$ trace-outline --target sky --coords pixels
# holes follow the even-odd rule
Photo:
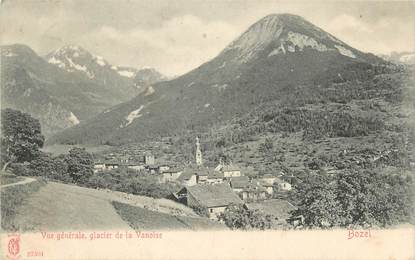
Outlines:
[[[275,13],[290,13],[299,15],[357,49],[378,54],[389,54],[390,52],[415,51],[415,2],[347,1],[343,2],[335,1],[316,2],[312,1],[234,0],[89,0],[0,0],[0,41],[1,45],[18,43],[26,44],[42,55],[68,44],[80,45],[94,54],[102,56],[113,65],[141,68],[147,66],[154,67],[166,75],[173,76],[182,74],[213,58],[233,40],[241,34],[252,24],[268,14]]]

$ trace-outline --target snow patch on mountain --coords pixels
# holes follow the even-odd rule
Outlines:
[[[119,75],[130,78],[132,78],[136,75],[135,74],[133,71],[121,70],[122,71],[117,71]]]
[[[71,58],[67,57],[66,58],[66,59],[69,63],[70,67],[74,68],[75,69],[80,71],[87,72],[87,70],[86,66],[84,66],[74,63]]]
[[[290,31],[290,32],[287,33],[287,36],[280,40],[280,46],[269,53],[268,56],[269,57],[280,54],[281,53],[285,54],[288,52],[303,51],[305,47],[306,48],[311,48],[320,52],[324,52],[330,50],[327,46],[321,43],[320,43],[315,39],[306,35]]]
[[[132,70],[126,70],[117,66],[114,65],[110,67],[110,68],[115,71],[121,76],[125,77],[132,78],[136,76],[136,72]],[[105,66],[107,63],[103,59],[99,61],[97,59],[97,63],[98,63],[98,61],[101,66]]]
[[[340,53],[341,54],[345,56],[351,57],[352,58],[356,58],[355,54],[350,50],[345,48],[344,47],[339,45],[335,45],[336,48]]]
[[[68,118],[66,119],[74,125],[76,125],[80,123],[79,119],[71,112],[70,113],[70,114]]]
[[[103,58],[104,57],[99,56],[95,56],[96,63],[101,66],[105,66],[107,64]]]
[[[88,70],[86,66],[80,65],[73,62],[71,58],[67,57],[65,57],[66,59],[69,63],[70,67],[75,69],[76,70],[83,72],[91,79],[95,77],[93,73],[89,71]],[[70,71],[74,71],[72,70],[67,70]]]
[[[136,119],[142,116],[142,114],[140,114],[141,111],[144,107],[144,105],[141,105],[139,108],[130,112],[125,119],[126,121],[127,119],[127,123],[121,125],[120,128],[121,128],[125,127],[129,125]]]
[[[153,87],[151,86],[149,86],[146,91],[144,95],[147,96],[152,95],[155,91]]]
[[[278,54],[281,53],[285,54],[286,52],[285,48],[284,47],[283,43],[281,43],[279,47],[275,49],[268,54],[268,57],[270,57]]]
[[[56,65],[60,68],[65,68],[66,66],[62,61],[55,58],[56,57],[51,57],[48,61],[48,63]]]
[[[328,49],[325,45],[318,42],[313,38],[299,33],[292,32],[290,31],[287,36],[287,41],[290,41],[294,46],[299,48],[301,52],[305,47],[310,47],[318,51],[323,52],[328,50]],[[296,50],[294,48],[292,52]]]

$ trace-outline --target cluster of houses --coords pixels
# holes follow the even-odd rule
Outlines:
[[[200,148],[199,140],[197,138],[196,143],[196,165],[183,170],[181,174],[177,176],[176,181],[180,182],[183,186],[180,190],[173,195],[175,200],[193,208],[202,207],[207,209],[208,215],[211,219],[217,219],[218,215],[224,212],[227,207],[232,204],[239,205],[243,205],[246,207],[255,207],[258,203],[266,200],[273,201],[273,196],[274,192],[285,192],[291,190],[291,185],[289,181],[283,173],[278,176],[267,174],[257,178],[245,176],[241,169],[233,165],[228,165],[221,162],[214,170],[203,166],[202,155]],[[278,200],[281,203],[286,203],[285,209],[294,207],[286,201]]]
[[[275,196],[274,192],[283,193],[291,190],[290,177],[281,172],[278,176],[267,174],[260,177],[247,177],[240,168],[234,165],[221,163],[215,168],[208,168],[203,165],[202,154],[200,147],[199,139],[197,137],[196,142],[196,163],[184,169],[179,169],[166,163],[162,164],[157,164],[153,155],[148,154],[143,156],[142,160],[136,161],[127,159],[100,161],[95,162],[95,172],[106,171],[123,167],[127,169],[143,172],[156,175],[161,183],[172,182],[180,183],[182,187],[179,191],[173,194],[172,198],[192,208],[199,207],[207,208],[209,217],[214,219],[231,204],[249,205],[249,203],[261,202],[266,200],[271,201]]]
[[[108,158],[96,160],[94,163],[94,172],[103,172],[118,169],[124,168],[129,170],[140,171],[147,169],[149,169],[155,165],[155,160],[154,156],[150,154],[145,154],[141,160],[130,159],[130,158],[125,156],[120,158],[114,158],[113,156],[109,156]]]

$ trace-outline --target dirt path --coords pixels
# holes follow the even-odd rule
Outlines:
[[[21,181],[13,183],[2,185],[1,184],[0,188],[3,188],[13,186],[19,185],[26,184],[30,183],[36,180],[36,179],[31,178],[27,177],[25,177],[25,179]]]
[[[116,212],[110,201],[104,196],[99,196],[91,194],[87,189],[75,186],[50,182],[43,187],[29,199],[28,203],[23,206],[16,217],[16,221],[20,227],[26,230],[31,230],[35,231],[44,230],[104,230],[114,229],[127,230],[131,228],[121,218]]]

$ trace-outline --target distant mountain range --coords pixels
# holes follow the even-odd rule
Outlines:
[[[399,64],[411,65],[415,65],[415,52],[393,52],[389,55],[381,55],[382,58],[391,62]]]
[[[179,134],[185,131],[204,131],[215,125],[220,125],[231,119],[240,117],[258,106],[267,102],[277,103],[284,99],[286,93],[298,86],[319,85],[329,81],[343,80],[361,74],[360,68],[365,68],[371,64],[386,64],[387,62],[371,54],[361,52],[298,16],[287,14],[277,14],[267,16],[255,23],[245,32],[231,43],[215,58],[186,74],[169,81],[160,82],[151,86],[131,100],[113,107],[94,117],[78,125],[65,130],[49,139],[49,143],[99,143],[120,144],[141,141],[148,138]]]
[[[14,45],[1,46],[1,93],[1,108],[10,107],[29,113],[40,120],[43,132],[48,136],[94,116],[106,109],[125,101],[136,95],[146,87],[165,78],[155,70],[147,70],[142,71],[136,69],[112,66],[102,57],[93,55],[81,47],[72,45],[65,46],[42,57],[38,55],[28,46],[18,44]],[[147,76],[150,72],[153,76]]]

